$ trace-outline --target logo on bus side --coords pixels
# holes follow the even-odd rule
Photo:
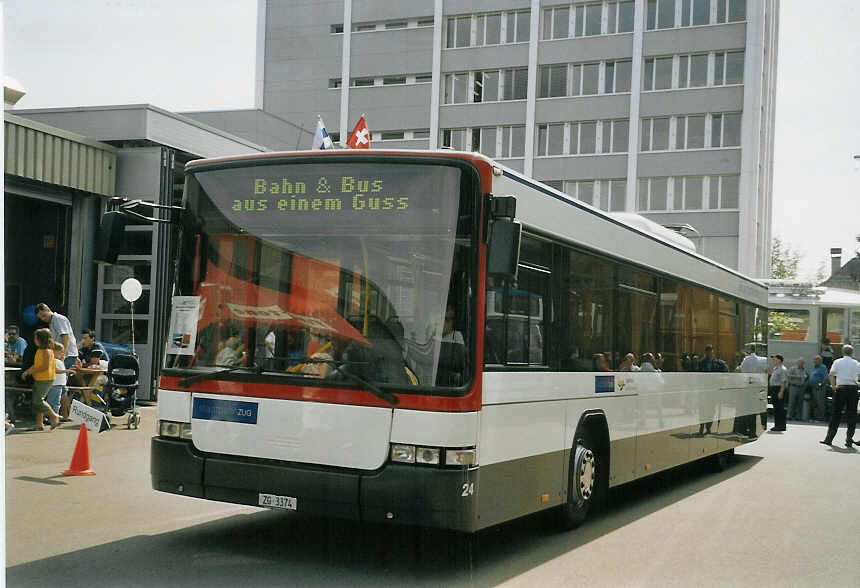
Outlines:
[[[595,376],[595,393],[611,393],[615,392],[615,375],[609,375],[607,376]]]

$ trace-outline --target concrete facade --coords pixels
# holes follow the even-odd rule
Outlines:
[[[310,129],[320,114],[334,138],[345,140],[358,117],[365,113],[375,147],[432,149],[444,146],[479,151],[606,210],[637,212],[665,224],[689,225],[686,233],[706,255],[750,275],[764,278],[769,272],[773,132],[779,0],[615,0],[595,2],[536,0],[426,0],[394,4],[367,0],[259,1],[259,30],[265,39],[258,40],[257,109]],[[310,148],[310,136],[299,137],[300,148]]]

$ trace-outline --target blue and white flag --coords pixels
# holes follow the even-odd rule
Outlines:
[[[323,121],[320,116],[318,117],[317,128],[313,140],[312,149],[317,150],[322,150],[331,149],[333,145],[331,139],[328,134]]]

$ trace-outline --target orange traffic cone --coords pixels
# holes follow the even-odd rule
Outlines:
[[[89,451],[88,444],[88,432],[85,424],[81,424],[76,444],[69,469],[62,471],[63,476],[87,476],[96,475],[96,473],[90,469]]]

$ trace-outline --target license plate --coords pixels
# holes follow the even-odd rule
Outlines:
[[[271,508],[293,510],[297,510],[297,499],[293,497],[278,495],[260,493],[258,502],[259,506]]]

